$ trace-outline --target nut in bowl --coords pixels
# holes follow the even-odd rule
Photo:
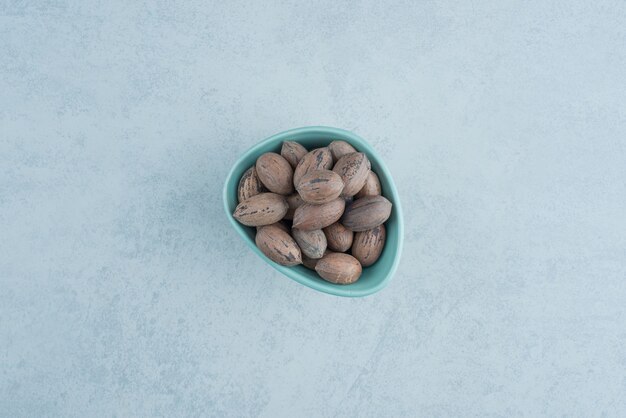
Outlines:
[[[232,225],[250,248],[277,270],[297,282],[319,291],[340,296],[359,297],[374,293],[385,287],[395,272],[402,252],[403,234],[403,220],[399,196],[390,174],[380,157],[363,139],[351,132],[329,127],[306,127],[291,130],[269,137],[247,151],[234,165],[226,180],[223,193],[225,211]],[[323,235],[330,231],[339,232],[344,235],[352,231],[355,236],[355,243],[343,253],[330,248],[340,237],[331,236],[329,248]],[[375,229],[385,231],[374,239],[365,232]],[[294,229],[284,226],[285,219],[293,220]],[[312,270],[301,263],[317,265]],[[310,257],[324,254],[322,258],[314,260]],[[288,243],[281,249],[276,243]]]

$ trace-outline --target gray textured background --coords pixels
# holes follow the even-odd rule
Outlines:
[[[305,3],[225,2],[33,1],[0,0],[0,416],[122,416],[189,415],[289,417],[379,416],[626,416],[626,5],[623,1],[555,2],[357,2],[340,5],[334,1]],[[239,154],[267,135],[312,123],[351,129],[371,142],[387,161],[402,195],[406,224],[405,249],[399,270],[389,287],[372,297],[351,300],[320,294],[284,278],[248,250],[231,229],[222,210],[220,190],[226,174]]]

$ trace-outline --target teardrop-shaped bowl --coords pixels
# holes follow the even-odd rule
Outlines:
[[[223,191],[224,208],[227,217],[235,230],[252,250],[256,254],[281,273],[295,281],[316,290],[330,294],[347,297],[362,297],[375,293],[386,286],[396,271],[402,253],[404,229],[404,225],[399,195],[390,173],[382,160],[367,142],[352,132],[332,127],[315,126],[292,129],[272,136],[262,141],[245,152],[235,163],[226,180]],[[280,153],[282,142],[287,140],[295,141],[301,144],[309,150],[325,146],[334,140],[344,140],[354,146],[357,150],[366,154],[370,161],[372,170],[378,175],[381,183],[383,196],[393,203],[391,215],[386,224],[386,244],[378,261],[373,265],[364,269],[360,279],[355,283],[348,285],[338,285],[323,280],[315,272],[301,265],[293,267],[282,266],[270,260],[255,245],[255,228],[247,227],[237,222],[232,216],[237,204],[237,190],[239,181],[244,172],[255,163],[257,158],[266,151]]]

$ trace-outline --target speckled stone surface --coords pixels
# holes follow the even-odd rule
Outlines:
[[[626,6],[623,1],[557,2],[300,2],[230,2],[36,1],[0,0],[0,416],[209,416],[258,417],[537,416],[626,416]],[[225,176],[239,154],[262,138],[289,128],[316,124],[346,128],[366,138],[385,157],[403,197],[406,223],[405,251],[397,274],[385,291],[363,299],[345,299],[317,293],[281,276],[243,246],[223,214],[220,192]]]

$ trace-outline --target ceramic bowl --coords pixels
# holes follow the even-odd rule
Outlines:
[[[371,146],[363,139],[351,132],[336,128],[315,126],[292,129],[272,136],[262,141],[245,152],[235,163],[226,180],[223,191],[223,200],[226,215],[235,230],[252,251],[281,273],[295,281],[316,290],[330,294],[347,297],[361,297],[375,293],[386,286],[396,271],[402,251],[404,226],[401,205],[398,192],[389,171],[382,160]],[[373,265],[363,269],[362,275],[357,282],[349,285],[338,285],[323,280],[315,272],[301,265],[293,267],[282,266],[270,260],[255,245],[255,228],[244,226],[231,217],[237,205],[237,190],[239,181],[244,172],[255,163],[257,158],[265,152],[279,153],[284,140],[296,141],[310,150],[327,145],[334,140],[345,140],[360,152],[364,152],[370,160],[372,169],[378,176],[381,183],[383,196],[393,203],[391,215],[385,225],[387,234],[385,247],[378,261]]]

